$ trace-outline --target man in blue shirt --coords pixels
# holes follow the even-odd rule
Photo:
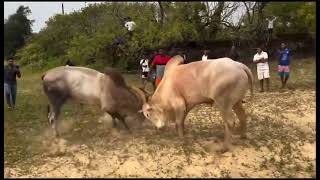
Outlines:
[[[282,86],[281,89],[285,88],[287,81],[289,77],[290,71],[290,67],[289,69],[291,54],[291,50],[288,48],[287,47],[285,43],[281,43],[281,50],[278,50],[279,59],[278,68],[278,73],[281,79]]]

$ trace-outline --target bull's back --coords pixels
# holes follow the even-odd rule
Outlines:
[[[104,75],[97,71],[88,68],[78,67],[58,67],[48,71],[45,75],[43,79],[45,84],[50,87],[47,89],[56,91],[60,92],[68,95],[71,100],[83,103],[84,104],[96,104],[100,102],[101,84],[101,79]]]
[[[216,97],[228,91],[236,90],[234,88],[238,83],[247,84],[248,80],[246,73],[239,66],[236,62],[228,58],[222,58],[218,59],[205,61],[199,61],[191,63],[177,67],[175,74],[176,78],[175,85],[180,88],[180,93],[184,96],[187,101],[198,103],[203,102],[209,102]]]

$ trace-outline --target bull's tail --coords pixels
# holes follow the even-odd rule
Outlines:
[[[49,116],[50,110],[50,105],[48,103],[47,108],[47,113]]]
[[[243,64],[242,63],[242,67],[243,69],[246,73],[248,77],[250,86],[250,91],[251,95],[250,100],[252,100],[254,95],[253,91],[254,85],[253,80],[253,76],[251,71],[248,67]]]
[[[41,80],[44,80],[44,78],[46,74],[44,74],[41,76]]]

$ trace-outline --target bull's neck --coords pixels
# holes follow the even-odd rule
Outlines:
[[[175,96],[174,93],[175,92],[170,92],[164,91],[165,89],[161,91],[161,89],[159,89],[159,91],[154,93],[154,94],[151,99],[161,106],[161,108],[166,109],[170,109],[171,107],[171,103],[173,99],[171,98]]]
[[[142,107],[143,101],[142,96],[141,98],[139,92],[137,92],[137,90],[131,87],[129,87],[128,90],[129,94],[137,100],[137,101],[134,102],[137,102],[138,101],[138,103],[133,103],[136,104],[139,106],[141,105]]]

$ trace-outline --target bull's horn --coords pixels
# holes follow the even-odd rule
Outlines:
[[[130,87],[139,98],[142,99],[143,103],[146,103],[148,98],[147,93],[142,89],[138,88],[134,86],[130,86]]]
[[[142,113],[143,111],[144,110],[139,110],[138,113]]]

